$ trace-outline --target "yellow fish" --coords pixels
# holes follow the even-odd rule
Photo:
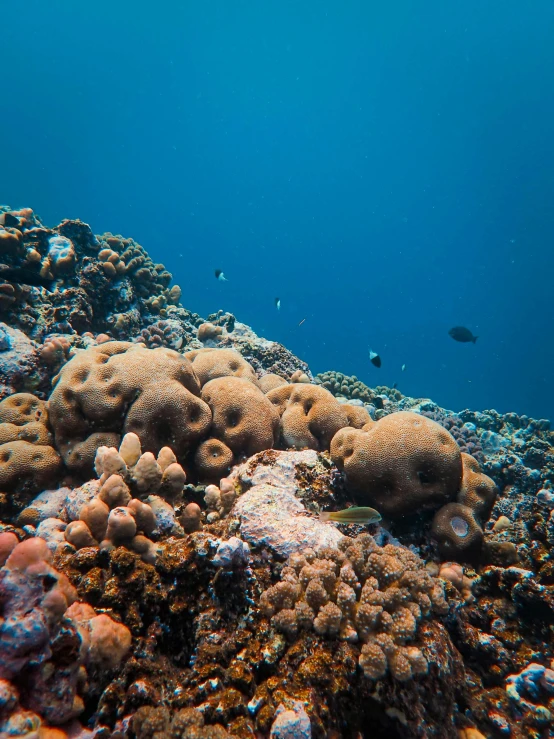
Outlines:
[[[374,509],[370,507],[358,507],[354,506],[340,511],[323,511],[319,513],[319,518],[321,522],[333,521],[345,524],[353,524],[366,525],[376,523],[381,520],[381,515]]]

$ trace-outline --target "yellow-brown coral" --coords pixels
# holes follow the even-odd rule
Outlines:
[[[380,513],[397,517],[437,507],[454,499],[459,491],[462,478],[462,462],[460,452],[455,440],[442,426],[427,418],[411,412],[398,412],[386,416],[377,422],[366,424],[362,430],[347,428],[338,432],[331,442],[331,458],[345,474],[348,487],[357,495],[359,501],[375,507]]]
[[[170,445],[178,455],[183,455],[207,433],[211,420],[210,408],[198,397],[200,389],[197,377],[189,361],[177,352],[166,348],[148,349],[139,344],[111,341],[78,353],[65,365],[55,380],[55,386],[50,399],[50,414],[57,445],[68,467],[74,470],[89,471],[97,448],[102,445],[117,446],[122,433],[135,432],[139,437],[144,449],[157,453],[162,446]]]
[[[441,582],[430,575],[417,555],[404,547],[389,545],[380,548],[368,534],[353,539],[345,538],[340,546],[341,551],[327,548],[316,553],[309,549],[291,556],[281,574],[281,581],[264,592],[259,603],[263,614],[271,618],[274,626],[292,638],[302,629],[311,628],[322,636],[363,643],[358,662],[368,678],[379,679],[389,671],[397,680],[406,680],[413,676],[427,671],[427,661],[415,643],[419,622],[433,613],[445,613],[447,607]]]

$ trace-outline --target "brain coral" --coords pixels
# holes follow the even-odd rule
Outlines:
[[[287,380],[276,374],[272,373],[269,373],[262,376],[259,381],[262,391],[266,393],[278,387],[289,385],[288,384]]]
[[[213,415],[211,433],[215,438],[219,439],[236,454],[249,456],[272,447],[278,435],[279,418],[274,406],[261,391],[250,381],[236,377],[220,377],[205,384],[202,389],[202,398],[209,406]]]
[[[101,446],[118,446],[121,434],[133,432],[138,435],[144,450],[156,453],[164,446],[170,446],[181,456],[207,434],[211,420],[210,408],[199,398],[200,385],[190,362],[177,352],[166,348],[148,349],[138,344],[114,341],[105,343],[80,352],[67,363],[54,381],[55,386],[50,399],[50,419],[55,434],[56,444],[69,468],[81,472],[90,472],[97,448]]]
[[[218,482],[229,473],[233,460],[233,454],[230,448],[219,439],[207,439],[198,446],[195,455],[195,468],[199,478],[203,482]]]
[[[232,349],[219,349],[205,348],[186,352],[185,357],[191,361],[197,377],[202,387],[211,380],[219,378],[232,376],[248,380],[255,385],[259,385],[255,372],[249,363],[244,359],[240,353]]]
[[[45,403],[29,393],[16,393],[0,402],[0,492],[0,502],[16,509],[26,502],[28,496],[35,493],[54,482],[61,469],[61,460],[52,445],[52,438],[47,425],[48,416]]]
[[[480,466],[477,460],[470,455],[462,452],[463,475],[462,484],[457,499],[459,503],[467,506],[472,509],[479,520],[485,521],[489,516],[495,501],[497,493],[497,488],[493,480],[481,472]]]
[[[341,405],[330,392],[319,386],[309,384],[299,383],[276,388],[267,393],[267,397],[281,412],[281,432],[282,440],[285,446],[299,448],[310,448],[319,451],[329,449],[331,440],[338,430],[348,425],[348,418],[346,412]]]
[[[458,492],[462,478],[462,460],[458,446],[450,434],[438,424],[417,414],[409,412],[399,412],[388,415],[375,423],[366,424],[363,430],[343,429],[336,434],[331,443],[331,455],[333,460],[345,474],[347,486],[356,494],[360,502],[368,503],[387,516],[398,517],[437,507],[454,499]]]

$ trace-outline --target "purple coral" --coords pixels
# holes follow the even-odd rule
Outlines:
[[[474,457],[481,465],[485,463],[485,458],[479,438],[476,432],[476,426],[472,423],[464,423],[461,419],[454,415],[447,415],[440,411],[422,411],[421,415],[431,419],[443,426],[455,439],[461,451]]]

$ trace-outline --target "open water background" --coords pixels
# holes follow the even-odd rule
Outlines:
[[[203,315],[223,307],[263,335],[281,341],[318,371],[333,369],[353,374],[371,385],[397,383],[405,394],[430,397],[448,408],[492,408],[554,419],[553,365],[554,361],[554,4],[549,0],[393,1],[382,4],[368,0],[161,0],[157,3],[125,0],[29,0],[4,8],[1,45],[0,202],[31,207],[51,226],[66,217],[85,219],[97,233],[107,230],[135,238],[168,267],[183,290],[183,304]],[[454,343],[447,329],[462,323],[480,337],[476,345]],[[368,363],[369,345],[383,357],[380,371]],[[214,280],[216,267],[226,272],[227,283]]]

